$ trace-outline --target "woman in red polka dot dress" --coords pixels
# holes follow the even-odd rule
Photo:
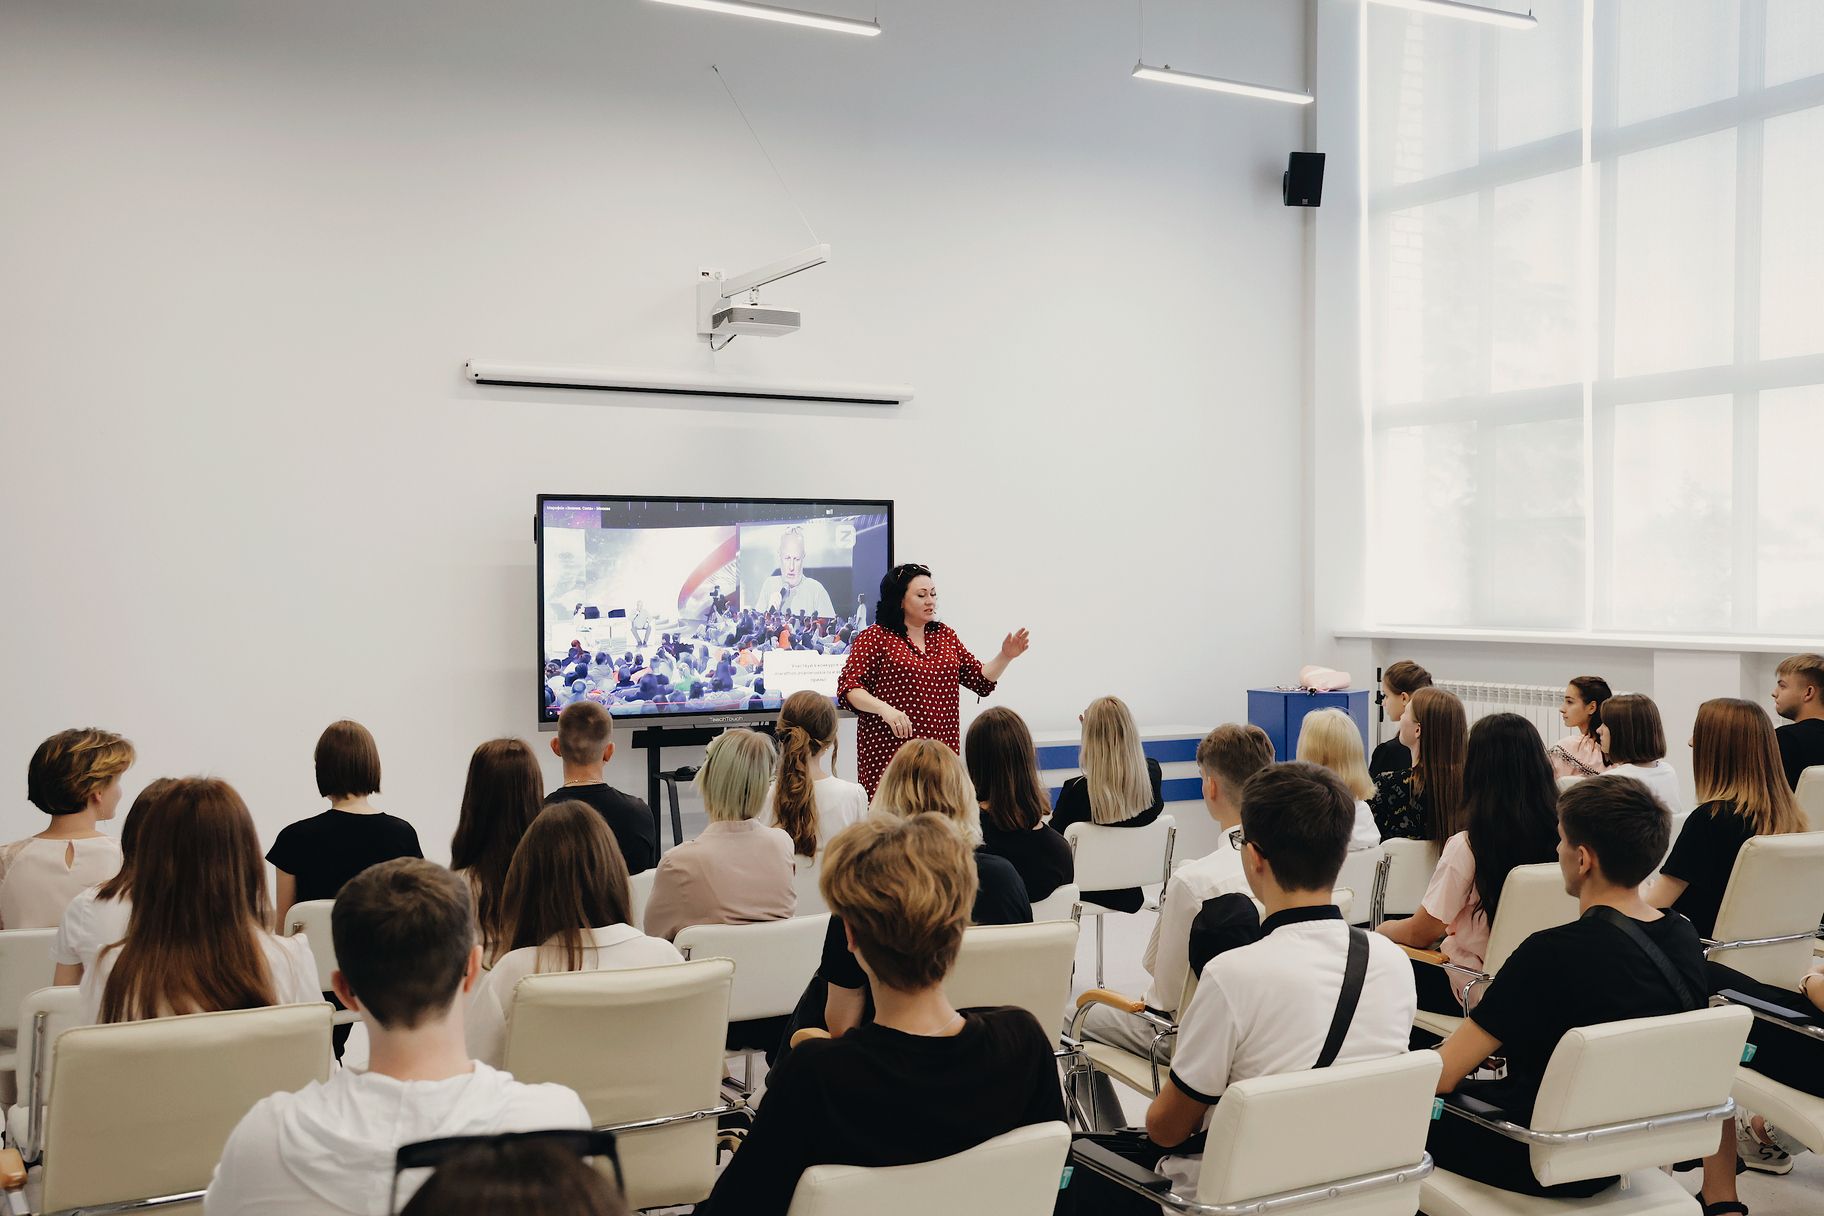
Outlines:
[[[935,620],[937,599],[934,581],[927,566],[908,564],[895,567],[882,579],[875,623],[856,636],[838,683],[837,699],[858,713],[858,769],[861,783],[871,798],[888,763],[904,741],[918,736],[940,741],[960,752],[958,685],[989,696],[1009,664],[1029,648],[1027,629],[1007,635],[996,658],[985,664],[976,659],[949,628]]]

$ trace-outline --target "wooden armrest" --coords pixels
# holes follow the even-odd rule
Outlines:
[[[1420,962],[1443,967],[1447,962],[1447,958],[1441,951],[1420,949],[1408,946],[1402,945],[1401,948],[1409,958]]]
[[[1131,998],[1110,990],[1097,988],[1086,991],[1077,998],[1076,1008],[1080,1010],[1091,1004],[1105,1005],[1132,1014],[1142,1013],[1146,1007],[1142,1000]]]
[[[791,1037],[790,1046],[795,1048],[807,1041],[832,1038],[828,1031],[820,1028],[812,1027],[804,1027],[795,1032]]]
[[[27,1169],[17,1148],[0,1150],[0,1189],[7,1191],[16,1191],[25,1186],[27,1179]]]

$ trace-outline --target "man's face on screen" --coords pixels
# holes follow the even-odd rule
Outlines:
[[[796,587],[802,582],[805,556],[805,547],[801,537],[794,535],[788,535],[782,539],[779,553],[781,574],[784,582],[787,586]]]

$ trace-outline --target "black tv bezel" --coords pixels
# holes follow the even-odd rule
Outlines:
[[[535,497],[534,531],[535,553],[535,672],[543,672],[545,661],[542,632],[544,627],[544,510],[547,502],[620,502],[747,505],[762,506],[820,505],[877,509],[886,516],[888,569],[895,564],[895,499],[714,496],[682,496],[630,494],[580,494],[538,493]],[[684,710],[653,714],[611,715],[616,724],[639,730],[662,729],[669,725],[679,729],[750,724],[757,719],[769,719],[777,715],[777,709],[743,710]],[[544,681],[536,677],[534,690],[535,718],[540,732],[556,730],[556,715],[547,718],[542,692]],[[836,707],[840,716],[854,717],[853,711],[838,703]]]

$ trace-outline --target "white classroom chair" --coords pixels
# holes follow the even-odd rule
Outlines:
[[[844,1165],[819,1165],[808,1168],[798,1181],[786,1216],[928,1216],[932,1213],[965,1216],[1050,1216],[1059,1192],[1062,1169],[1070,1148],[1070,1129],[1059,1121],[1019,1128],[949,1157],[912,1165],[870,1168]]]
[[[1031,904],[1034,922],[1070,920],[1078,920],[1081,888],[1077,883],[1068,883],[1055,888],[1048,896]]]
[[[1049,1035],[1059,1024],[1070,1003],[1070,991],[1078,937],[1077,923],[1070,920],[991,926],[967,927],[957,958],[944,982],[946,998],[957,1009],[990,1006],[1016,1006],[1029,1010]]]
[[[80,1023],[80,990],[77,986],[45,987],[27,996],[20,1005],[18,1101],[7,1109],[6,1139],[9,1146],[18,1149],[27,1163],[37,1162],[41,1152],[44,1109],[53,1060],[52,1049],[60,1033]]]
[[[1176,836],[1175,819],[1164,813],[1144,827],[1117,827],[1078,822],[1068,825],[1063,833],[1073,852],[1075,882],[1080,890],[1117,890],[1169,882]],[[1104,983],[1104,917],[1116,911],[1080,898],[1081,913],[1096,918],[1096,985]]]
[[[657,871],[656,866],[630,876],[629,884],[632,906],[630,923],[637,928],[643,928],[645,911],[653,886]]]
[[[1441,849],[1428,841],[1393,838],[1381,842],[1388,861],[1371,901],[1368,920],[1373,926],[1390,917],[1410,916],[1417,910],[1437,865]]]
[[[285,936],[304,934],[317,968],[319,991],[329,993],[333,991],[332,975],[337,969],[332,930],[333,899],[295,902],[285,916]],[[354,1024],[359,1015],[349,1010],[336,1010],[333,1017],[336,1025]]]
[[[22,1025],[17,1019],[23,1001],[31,994],[52,984],[56,970],[49,953],[58,930],[46,928],[0,931],[0,1075],[0,1089],[7,1090],[0,1097],[13,1101],[14,1076],[20,1061],[17,1049]]]
[[[1351,893],[1350,908],[1345,910],[1345,919],[1354,924],[1354,910],[1361,909],[1365,920],[1372,915],[1374,894],[1384,881],[1384,871],[1392,866],[1385,848],[1378,845],[1368,849],[1354,850],[1348,853],[1334,885]]]
[[[787,1016],[794,1011],[807,979],[817,971],[830,917],[826,914],[739,925],[694,925],[680,930],[674,943],[686,959],[724,958],[735,964],[729,1000],[728,1019],[731,1023]],[[746,1066],[745,1089],[751,1092],[755,1082],[755,1050],[743,1051]]]
[[[1820,919],[1824,914],[1824,831],[1750,837],[1738,851],[1716,920],[1713,939],[1705,943],[1705,957],[1768,985],[1789,988],[1809,969]]]
[[[1795,795],[1811,831],[1824,831],[1824,766],[1812,766],[1802,772],[1795,790]]]

